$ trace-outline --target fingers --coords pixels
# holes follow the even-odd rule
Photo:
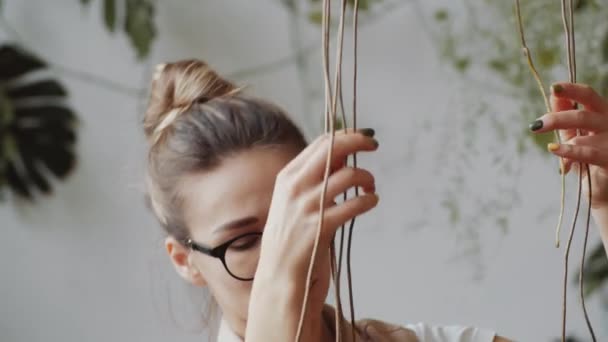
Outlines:
[[[577,145],[571,144],[558,144],[552,143],[548,145],[548,150],[552,153],[559,156],[567,158],[570,160],[565,170],[568,171],[572,162],[577,162],[595,165],[604,167],[608,165],[608,149],[599,147],[596,141],[598,137],[596,136],[587,136],[583,137],[580,137],[581,139],[576,141]],[[581,144],[581,140],[586,144],[584,145]]]
[[[284,169],[285,172],[295,172],[298,170],[310,160],[311,155],[318,152],[317,151],[321,145],[322,147],[330,137],[330,134],[323,134],[318,137],[312,142],[289,163]],[[344,135],[348,135],[357,134],[372,137],[375,135],[375,131],[370,128],[357,129],[356,131],[351,128],[347,128],[345,133],[344,129],[335,132],[336,137]]]
[[[587,148],[600,149],[605,149],[605,147],[608,147],[608,133],[603,133],[595,135],[587,136],[578,136],[573,138],[566,142],[567,145],[572,145],[580,147],[583,146]],[[565,173],[569,172],[574,162],[579,162],[591,164],[600,166],[604,166],[608,165],[608,163],[602,162],[601,158],[594,162],[590,162],[583,160],[574,160],[568,159],[564,160],[564,167]],[[562,149],[560,148],[558,151],[554,152],[556,155],[560,155]],[[577,153],[576,151],[568,153]],[[565,149],[569,149],[569,147],[565,147]],[[550,147],[555,148],[554,145]],[[588,153],[587,151],[582,153]],[[590,153],[596,153],[595,151]]]
[[[325,238],[330,239],[335,233],[338,228],[352,219],[365,213],[374,208],[378,203],[379,199],[376,193],[366,194],[351,198],[342,203],[326,209],[325,213],[323,229],[322,233]]]
[[[597,92],[587,85],[563,82],[552,85],[551,90],[552,96],[559,98],[564,98],[582,104],[587,110],[601,113],[608,114],[608,101],[598,94]]]
[[[591,132],[597,132],[608,131],[608,115],[584,110],[568,110],[558,112],[545,114],[532,123],[530,127],[532,131],[539,133],[547,132],[558,129],[561,130],[566,130],[566,133],[559,132],[562,134],[562,141],[566,141],[572,138],[576,135],[576,129],[580,129]]]
[[[336,135],[334,139],[333,150],[331,164],[334,169],[343,163],[346,157],[354,153],[364,151],[375,151],[378,147],[378,142],[371,137],[360,134],[344,134],[342,135]],[[310,155],[306,164],[302,166],[299,175],[303,182],[310,184],[316,184],[322,180],[324,175],[328,154],[328,150],[330,146],[330,139],[328,138],[321,142],[318,146],[314,153]]]
[[[336,197],[354,187],[362,187],[365,193],[371,193],[375,192],[375,181],[373,175],[368,171],[363,169],[347,167],[349,168],[344,168],[331,175],[328,181],[325,203],[331,203]],[[310,210],[317,210],[319,206],[319,202],[323,191],[323,184],[320,184],[311,192],[309,202]]]

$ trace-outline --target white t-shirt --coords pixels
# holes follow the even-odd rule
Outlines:
[[[352,341],[350,333],[343,334],[344,342],[493,342],[496,333],[471,327],[451,326],[432,326],[422,323],[399,326],[381,321],[369,319],[358,320],[355,324],[357,337]],[[217,342],[242,342],[242,339],[234,333],[226,322],[222,320],[218,334]],[[332,307],[326,306],[323,312],[323,316],[326,322],[332,326],[332,330],[335,329],[334,316],[334,312]],[[350,332],[350,325],[345,321],[345,331]]]

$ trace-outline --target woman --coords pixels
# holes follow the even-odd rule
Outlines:
[[[218,342],[246,341],[294,341],[302,305],[305,281],[317,227],[323,175],[329,139],[323,135],[308,145],[299,130],[281,109],[271,103],[242,95],[237,87],[220,77],[202,61],[189,60],[162,65],[157,70],[152,86],[152,97],[144,119],[144,128],[149,144],[147,183],[150,205],[168,235],[165,242],[166,250],[180,276],[194,285],[208,288],[223,313]],[[344,167],[343,159],[356,152],[373,152],[379,148],[372,129],[336,133],[332,165],[325,204],[325,217],[301,341],[333,341],[335,334],[333,309],[325,304],[330,280],[329,245],[337,229],[346,222],[374,208],[378,202],[373,175],[367,170]],[[608,134],[608,102],[586,87],[573,84],[560,84],[553,87],[552,102],[557,113],[546,114],[532,124],[531,129],[539,133],[559,129],[569,144],[549,147],[556,155],[567,157],[566,173],[574,160],[592,164],[593,197],[592,202],[594,218],[601,231],[604,244],[608,244]],[[490,332],[472,328],[450,327],[430,327],[422,324],[399,327],[373,320],[363,320],[356,323],[356,341],[507,341]],[[338,204],[332,200],[354,186],[364,190],[360,196]],[[576,127],[588,131],[590,136],[573,138]],[[573,101],[583,104],[587,111],[571,110]],[[348,325],[343,334],[345,341],[353,341]]]

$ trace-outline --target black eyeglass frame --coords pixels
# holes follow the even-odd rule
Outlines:
[[[236,237],[222,244],[212,248],[199,244],[195,242],[189,238],[184,241],[185,246],[191,249],[212,257],[220,259],[226,270],[230,275],[236,279],[243,281],[251,281],[255,278],[246,278],[240,277],[231,272],[226,262],[225,256],[228,249],[232,243],[242,238],[249,236],[260,236],[261,238],[262,232],[252,232],[250,233],[244,234]]]

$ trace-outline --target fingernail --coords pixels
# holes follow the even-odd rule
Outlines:
[[[375,134],[375,130],[371,128],[361,128],[363,129],[358,129],[358,132],[364,135],[365,136],[369,137],[373,137]]]
[[[379,142],[375,139],[373,139],[373,143],[376,148],[378,148],[379,144]]]
[[[543,121],[541,120],[537,120],[535,121],[529,125],[530,130],[532,131],[536,131],[542,128],[543,126]]]
[[[548,150],[552,152],[555,151],[557,151],[560,147],[560,145],[556,143],[549,143],[547,146]]]
[[[563,91],[563,87],[561,85],[557,84],[553,85],[552,84],[552,89],[553,93],[557,94]]]

